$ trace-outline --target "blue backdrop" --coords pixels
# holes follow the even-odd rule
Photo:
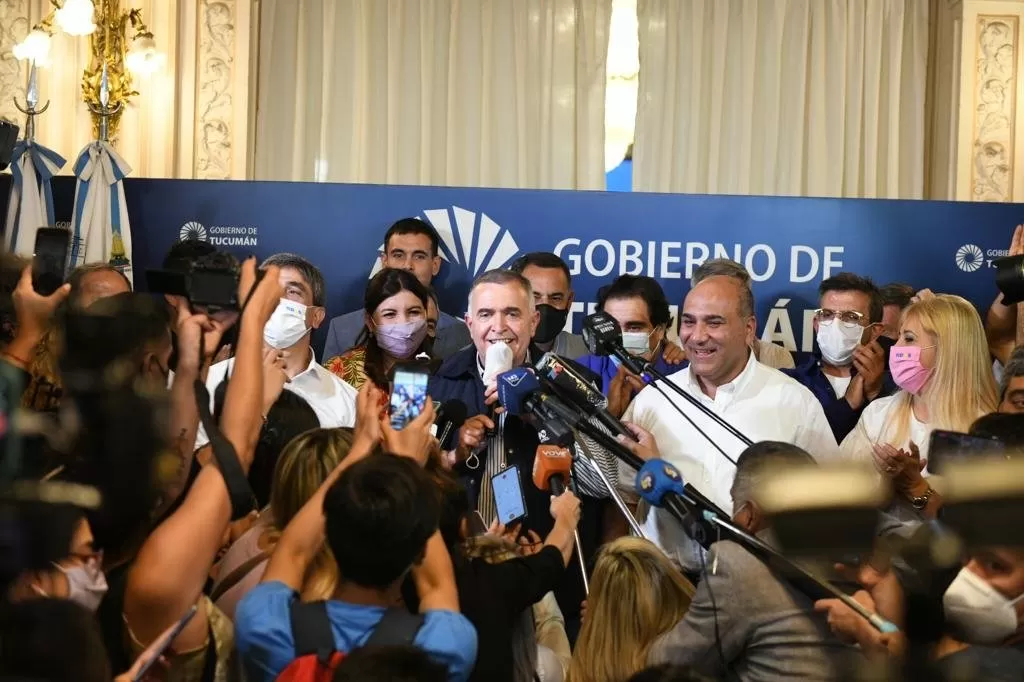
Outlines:
[[[436,283],[445,311],[462,314],[468,285],[475,273],[503,265],[522,252],[539,250],[557,253],[572,267],[577,301],[571,322],[576,329],[595,299],[597,289],[622,273],[653,275],[661,282],[671,302],[681,302],[693,269],[708,257],[727,256],[743,262],[754,276],[760,330],[787,345],[809,349],[812,341],[808,311],[816,307],[816,287],[824,277],[844,270],[870,276],[880,284],[899,281],[967,297],[984,311],[996,294],[991,260],[1005,254],[1015,225],[1024,221],[1022,206],[1003,204],[681,195],[290,183],[127,179],[125,186],[133,237],[135,280],[143,282],[142,270],[158,265],[174,241],[189,234],[207,239],[238,254],[264,257],[279,251],[298,251],[323,270],[328,284],[328,314],[332,316],[360,307],[363,290],[386,228],[398,218],[415,215],[429,219],[443,236],[445,261]],[[57,178],[55,200],[59,221],[70,221],[73,187],[71,178]]]

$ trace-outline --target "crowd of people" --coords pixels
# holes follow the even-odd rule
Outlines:
[[[622,275],[600,289],[597,308],[618,322],[625,351],[648,362],[703,410],[635,374],[619,358],[593,354],[565,325],[574,299],[571,271],[554,253],[531,253],[472,282],[465,315],[442,311],[430,280],[440,271],[439,236],[428,222],[409,217],[390,226],[361,310],[329,317],[324,276],[306,258],[286,253],[236,263],[238,309],[203,306],[180,294],[137,293],[120,271],[103,264],[80,266],[57,293],[44,297],[33,289],[31,264],[7,255],[0,261],[2,490],[3,605],[0,611],[0,680],[349,681],[623,682],[704,680],[865,679],[864,671],[897,670],[917,653],[908,605],[927,592],[935,634],[923,657],[939,679],[1024,680],[1024,547],[966,542],[955,566],[940,572],[891,550],[942,523],[945,487],[928,463],[931,433],[948,430],[985,438],[1011,458],[1024,442],[1024,317],[998,296],[984,317],[964,298],[842,272],[820,283],[813,352],[794,352],[759,339],[750,274],[736,261],[712,259],[697,268],[674,322],[663,288],[650,277]],[[641,460],[665,459],[741,533],[708,539],[638,493],[635,470],[624,461],[594,457],[611,491],[582,470],[586,444],[574,444],[576,482],[559,495],[532,482],[543,445],[537,421],[502,406],[490,359],[510,356],[506,369],[532,364],[552,352],[606,397],[606,409],[634,437],[617,440]],[[842,599],[815,594],[755,551],[743,536],[782,551],[774,517],[759,491],[793,470],[838,471],[843,466],[872,472],[880,489],[894,491],[877,510],[876,549],[824,570],[865,610],[895,627],[880,629]],[[398,429],[388,414],[394,375],[402,367],[428,374],[428,401]],[[500,523],[491,479],[513,467],[519,472],[525,515],[510,524]],[[163,267],[182,273],[217,250],[206,242],[182,241],[170,250]],[[435,423],[440,406],[464,404],[467,418],[443,441]],[[324,353],[313,350],[312,331],[328,324]],[[1024,255],[1024,225],[1013,236],[1010,255]]]

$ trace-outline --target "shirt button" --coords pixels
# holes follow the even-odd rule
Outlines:
[[[510,448],[506,450],[508,455],[512,455],[514,453],[513,449]]]

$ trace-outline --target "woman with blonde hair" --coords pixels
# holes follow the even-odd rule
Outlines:
[[[901,497],[892,509],[900,516],[926,517],[939,500],[925,478],[928,440],[933,429],[967,432],[974,421],[997,408],[997,395],[985,332],[978,312],[967,300],[955,295],[934,295],[917,300],[903,312],[898,340],[889,355],[889,367],[894,380],[901,390],[894,395],[876,400],[866,407],[856,427],[842,442],[840,450],[844,458],[872,462],[881,475],[891,478]]]
[[[237,603],[251,589],[259,583],[282,531],[350,450],[353,440],[353,430],[344,428],[325,429],[321,428],[308,431],[292,439],[284,449],[275,467],[270,494],[270,504],[253,526],[233,543],[219,564],[217,578],[210,597],[232,621]],[[303,600],[310,601],[329,598],[333,594],[338,578],[337,567],[326,543],[311,566],[307,574],[302,593]]]
[[[647,667],[648,652],[657,639],[674,627],[683,619],[694,594],[694,587],[658,548],[647,540],[623,536],[600,549],[591,580],[585,619],[573,655],[568,678],[570,682],[624,682],[637,672]]]

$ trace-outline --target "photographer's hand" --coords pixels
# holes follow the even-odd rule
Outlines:
[[[32,267],[30,263],[23,270],[17,286],[12,296],[18,327],[15,337],[2,353],[9,363],[27,371],[37,345],[46,331],[57,308],[67,297],[70,292],[70,284],[64,284],[55,292],[49,296],[43,296],[34,291],[32,279]]]

